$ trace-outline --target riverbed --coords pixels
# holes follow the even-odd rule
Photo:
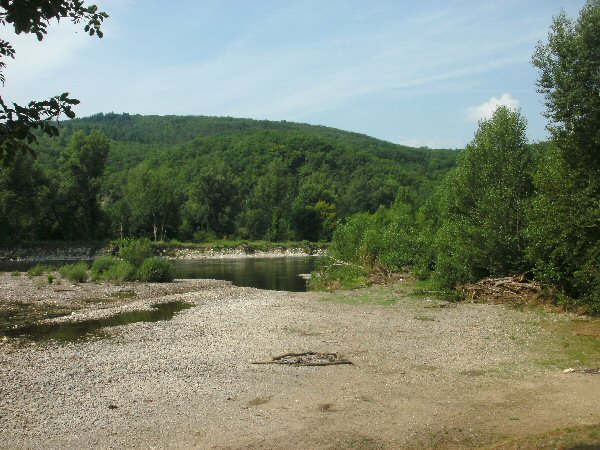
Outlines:
[[[110,327],[106,336],[67,343],[6,338],[0,341],[0,448],[327,448],[472,447],[561,428],[600,423],[600,385],[597,376],[563,372],[564,367],[542,366],[535,362],[562,347],[543,324],[568,322],[570,316],[517,311],[494,305],[461,304],[451,305],[407,295],[404,284],[336,294],[296,293],[237,287],[224,281],[181,280],[169,285],[139,283],[62,285],[63,292],[31,278],[0,275],[4,303],[78,305],[75,314],[51,320],[85,320],[176,301],[194,305],[165,320]],[[306,351],[336,352],[354,364],[323,367],[299,367],[251,364],[283,353]],[[385,304],[362,303],[365,298],[385,298]]]

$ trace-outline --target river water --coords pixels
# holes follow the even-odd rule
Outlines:
[[[234,285],[242,287],[252,287],[269,290],[304,291],[308,288],[306,281],[300,274],[309,274],[315,267],[316,257],[309,256],[305,257],[290,257],[201,259],[193,260],[173,260],[176,270],[175,278],[205,278],[231,281]],[[21,262],[5,261],[0,262],[0,271],[11,271],[15,270],[26,271],[37,264],[56,266],[76,262],[74,261],[60,261],[26,261]]]
[[[252,287],[270,290],[303,291],[307,290],[307,281],[299,274],[309,274],[315,267],[316,257],[307,257],[244,258],[228,259],[175,260],[176,274],[177,278],[207,278],[231,281],[234,285],[244,287]]]

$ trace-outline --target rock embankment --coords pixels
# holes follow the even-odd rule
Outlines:
[[[205,248],[179,248],[171,251],[169,256],[174,259],[194,260],[195,259],[225,259],[258,258],[302,257],[313,256],[319,256],[323,254],[323,250],[319,249],[308,251],[301,248],[278,248],[267,250],[261,250],[249,249],[242,247],[236,247],[232,248],[219,249]]]
[[[110,252],[110,248],[106,248],[99,246],[27,246],[4,246],[0,248],[0,261],[29,262],[40,261],[38,262],[49,261],[76,261],[93,259],[96,255]]]

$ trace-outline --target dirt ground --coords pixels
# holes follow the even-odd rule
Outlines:
[[[517,310],[498,305],[454,304],[407,295],[410,290],[405,284],[334,294],[276,292],[234,287],[222,282],[177,282],[169,290],[151,285],[126,285],[127,299],[112,293],[126,288],[88,284],[69,287],[70,301],[80,307],[75,319],[116,312],[123,308],[142,308],[153,302],[180,300],[195,305],[167,321],[114,327],[109,338],[61,344],[4,339],[0,345],[0,448],[344,448],[365,449],[394,448],[476,448],[514,442],[557,430],[593,426],[583,448],[600,448],[600,374],[578,373],[578,369],[600,366],[599,321],[562,314]],[[0,307],[26,303],[35,289],[37,302],[66,304],[60,293],[26,277],[0,276]],[[353,365],[302,367],[251,364],[283,353],[309,351],[335,352],[352,361]],[[528,448],[538,441],[524,440]]]

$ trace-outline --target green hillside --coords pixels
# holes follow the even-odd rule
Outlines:
[[[37,231],[23,234],[21,226],[20,238],[38,239],[43,238],[66,239],[149,235],[157,238],[200,239],[229,236],[253,239],[285,240],[290,239],[328,240],[339,220],[359,211],[376,211],[381,205],[390,206],[399,195],[417,208],[455,163],[456,151],[411,148],[332,128],[295,123],[195,116],[147,116],[110,113],[64,122],[58,139],[40,138],[37,165],[56,198],[43,200],[60,202],[63,212],[45,220],[48,232]],[[61,195],[81,196],[87,187],[69,188],[65,185],[70,177],[87,170],[77,160],[91,146],[107,144],[109,148],[104,159],[93,161],[95,166],[102,164],[104,171],[92,184],[99,205],[96,212],[90,199],[59,199]],[[4,233],[4,239],[16,239],[13,232]]]

